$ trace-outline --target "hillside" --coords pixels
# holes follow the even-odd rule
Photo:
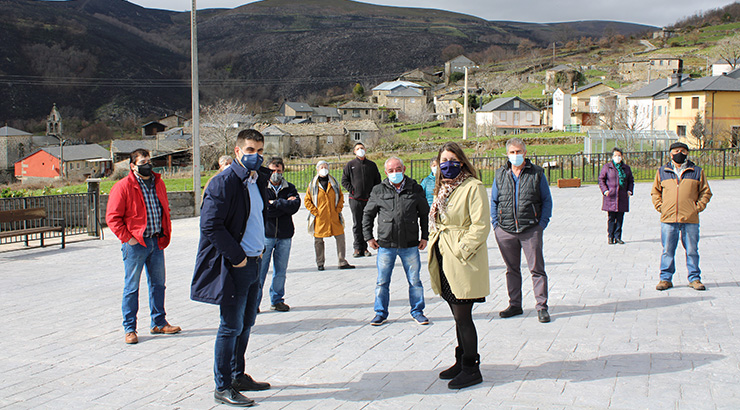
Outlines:
[[[233,9],[206,10],[199,13],[199,48],[202,100],[205,104],[216,98],[235,98],[271,101],[346,92],[355,82],[363,82],[367,88],[416,67],[439,67],[444,63],[440,51],[452,44],[458,44],[468,53],[480,52],[494,45],[513,51],[524,38],[544,47],[554,40],[564,41],[585,36],[599,38],[607,33],[636,34],[652,27],[618,22],[582,22],[547,24],[489,21],[471,16],[437,10],[378,6],[346,0],[266,0]],[[0,10],[5,22],[0,31],[0,83],[5,89],[4,98],[0,99],[0,120],[38,118],[46,114],[55,101],[67,116],[121,122],[130,117],[140,117],[189,107],[189,14],[143,8],[121,0],[81,0],[62,2],[0,0]]]

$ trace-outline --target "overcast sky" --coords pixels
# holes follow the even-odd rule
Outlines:
[[[585,20],[609,20],[638,23],[659,26],[671,25],[681,18],[692,15],[698,11],[704,11],[730,4],[733,0],[703,0],[699,2],[694,0],[529,0],[374,0],[365,3],[394,6],[435,8],[472,15],[489,20],[506,20],[528,22],[555,22]],[[190,10],[192,2],[185,0],[128,0],[134,3],[146,7],[181,11]],[[254,1],[242,0],[199,0],[197,4],[198,9],[215,8],[234,8]]]

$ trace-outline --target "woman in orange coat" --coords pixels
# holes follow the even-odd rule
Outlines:
[[[327,162],[322,160],[317,163],[317,174],[310,183],[304,201],[306,207],[310,213],[308,219],[308,230],[314,237],[314,245],[318,270],[324,271],[324,238],[334,236],[336,241],[339,269],[351,269],[355,267],[349,264],[345,258],[346,248],[342,210],[344,201],[340,185],[335,178],[329,175],[329,167]]]

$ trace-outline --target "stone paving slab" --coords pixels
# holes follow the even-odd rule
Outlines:
[[[650,184],[638,183],[624,225],[626,245],[606,245],[606,215],[600,209],[601,198],[597,186],[554,190],[554,217],[545,234],[545,254],[550,284],[551,324],[538,324],[530,280],[524,280],[524,316],[500,320],[498,312],[507,306],[503,264],[492,234],[488,240],[492,292],[486,303],[475,306],[474,315],[479,335],[484,383],[461,391],[450,391],[436,373],[452,363],[455,326],[446,303],[431,293],[427,271],[422,272],[430,326],[418,326],[409,315],[407,285],[399,262],[393,275],[389,322],[381,327],[370,327],[376,273],[375,258],[349,258],[357,270],[337,270],[333,240],[327,241],[327,271],[316,272],[311,238],[306,232],[306,209],[299,210],[288,273],[286,302],[293,308],[287,313],[269,311],[269,301],[263,300],[248,350],[248,371],[258,379],[272,382],[273,389],[250,394],[262,409],[721,409],[740,408],[740,337],[740,320],[736,310],[740,279],[738,248],[740,241],[740,180],[709,181],[715,195],[702,216],[700,251],[706,293],[687,288],[683,250],[679,247],[674,289],[656,292],[661,247],[658,215],[649,201]],[[172,245],[166,250],[168,320],[184,329],[180,335],[149,335],[147,287],[143,280],[139,319],[140,344],[124,345],[120,310],[123,276],[119,241],[107,230],[104,240],[72,242],[63,250],[56,247],[10,250],[0,247],[0,327],[5,332],[0,344],[0,409],[201,409],[222,408],[213,402],[212,357],[219,308],[188,300],[199,232],[197,218],[174,221]],[[348,207],[344,219],[351,220]]]

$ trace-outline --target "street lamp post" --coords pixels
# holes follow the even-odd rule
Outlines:
[[[197,47],[196,0],[192,0],[191,15],[191,70],[192,112],[192,133],[193,155],[193,177],[194,199],[194,215],[200,215],[201,192],[200,157],[199,122],[199,95],[198,58]]]

